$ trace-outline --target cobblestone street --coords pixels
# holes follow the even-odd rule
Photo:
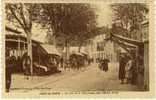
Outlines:
[[[93,90],[100,91],[118,90],[123,91],[136,91],[137,89],[138,88],[134,85],[126,84],[120,84],[120,82],[118,79],[118,64],[116,63],[112,63],[110,64],[109,65],[109,70],[106,72],[99,70],[96,64],[93,64],[84,69],[77,71],[78,70],[62,71],[61,73],[55,74],[48,76],[44,76],[40,77],[34,76],[34,77],[29,79],[29,80],[24,79],[24,76],[20,75],[13,75],[12,90],[12,92],[16,90],[14,90],[15,87],[18,91],[18,88],[50,88],[51,90],[58,91],[95,91]],[[20,81],[23,84],[19,84]]]

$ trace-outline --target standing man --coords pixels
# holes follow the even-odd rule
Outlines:
[[[103,69],[105,72],[108,71],[108,63],[110,62],[108,58],[105,58],[103,61],[104,65],[103,63]]]
[[[120,55],[119,60],[119,79],[121,80],[121,84],[124,84],[125,74],[125,69],[126,61],[124,55]]]
[[[60,59],[60,64],[62,69],[63,67],[63,61],[64,63],[63,58],[62,56]]]
[[[13,69],[14,66],[15,68],[16,59],[14,55],[13,54],[10,58],[9,53],[9,51],[6,47],[5,56],[5,64],[6,62],[5,66],[6,64],[5,69],[5,82],[6,88],[6,92],[9,92],[11,84],[12,75]]]

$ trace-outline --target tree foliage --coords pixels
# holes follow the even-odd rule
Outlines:
[[[38,21],[45,27],[49,27],[51,29],[52,35],[57,37],[61,37],[72,40],[84,40],[92,36],[91,33],[91,29],[92,31],[94,27],[95,29],[96,23],[95,19],[96,17],[96,16],[93,9],[91,8],[89,4],[73,4],[63,3],[57,4],[54,3],[50,4],[41,4],[42,10],[41,8],[39,12],[39,16],[40,16]],[[51,36],[50,34],[49,36]]]
[[[148,9],[148,5],[146,5],[142,3],[125,3],[123,4],[112,4],[111,6],[114,12],[114,22],[118,22],[120,25],[120,29],[124,29],[122,30],[126,31],[140,30],[140,28],[141,22],[145,20],[149,11]],[[124,34],[125,35],[128,33]]]
[[[56,37],[60,37],[65,38],[64,44],[65,43],[68,48],[69,46],[69,42],[72,40],[77,41],[78,44],[81,45],[83,44],[85,40],[93,36],[94,36],[94,32],[92,32],[96,26],[96,16],[94,12],[94,9],[89,5],[91,4],[72,3],[55,3],[45,4],[47,3],[37,4],[25,3],[23,4],[20,3],[16,4],[6,4],[6,17],[9,22],[13,22],[15,24],[16,22],[16,26],[22,28],[27,35],[29,40],[30,40],[31,36],[28,35],[31,35],[32,27],[33,23],[37,23],[43,27],[41,28],[45,28],[49,30],[48,34],[48,38],[53,41]],[[28,51],[30,50],[32,49],[28,49]]]
[[[30,34],[31,32],[32,27],[33,15],[33,11],[34,13],[35,5],[33,4],[31,5],[27,4],[18,3],[16,4],[6,4],[6,20],[7,20],[12,23],[15,24],[15,27],[18,27],[23,29],[26,34]]]

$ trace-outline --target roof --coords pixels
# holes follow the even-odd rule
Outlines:
[[[41,44],[41,45],[45,50],[45,52],[46,50],[48,54],[53,54],[61,56],[61,55],[58,51],[54,45],[45,44]]]

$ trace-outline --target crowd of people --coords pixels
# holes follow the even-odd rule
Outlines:
[[[90,65],[91,61],[92,62],[94,61],[91,59],[87,59],[83,57],[70,57],[70,59],[68,60],[64,60],[66,59],[61,58],[59,62],[61,63],[57,66],[60,66],[61,69],[62,67],[65,71],[66,69],[71,70],[69,69],[79,70],[86,67],[86,65]]]

